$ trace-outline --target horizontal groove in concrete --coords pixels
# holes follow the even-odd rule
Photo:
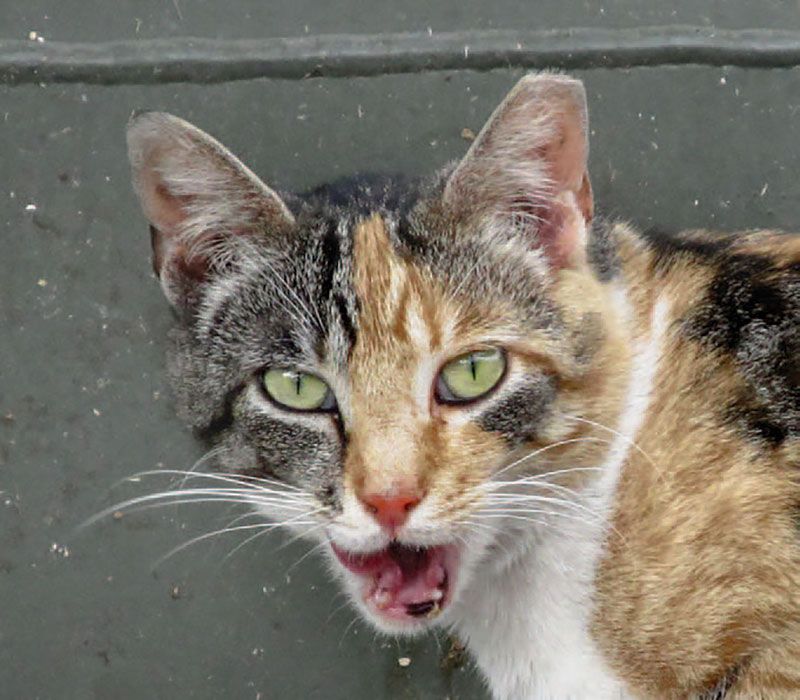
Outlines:
[[[762,68],[789,67],[800,64],[800,32],[758,29],[723,30],[686,26],[626,29],[582,28],[538,31],[494,30],[441,33],[412,33],[373,35],[334,35],[256,40],[220,40],[193,38],[117,41],[93,44],[10,40],[0,40],[0,81],[9,84],[79,82],[97,84],[157,84],[175,82],[213,83],[260,78],[297,79],[312,77],[345,77],[462,69],[483,71],[507,67],[581,69],[596,67],[614,68],[690,64]]]

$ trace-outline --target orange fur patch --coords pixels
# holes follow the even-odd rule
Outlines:
[[[591,629],[615,671],[643,698],[683,698],[702,689],[709,689],[740,665],[739,680],[727,697],[756,698],[798,697],[800,687],[800,537],[795,516],[800,497],[800,444],[789,442],[772,451],[751,443],[732,427],[720,424],[719,409],[744,383],[731,360],[722,360],[682,334],[675,320],[684,316],[701,296],[713,272],[688,257],[665,272],[657,271],[650,253],[623,229],[619,229],[623,265],[641,324],[648,318],[656,291],[670,299],[673,322],[667,336],[648,414],[636,440],[646,457],[633,450],[620,479],[613,525],[623,538],[611,538],[596,583],[598,604]],[[761,235],[744,239],[742,248],[759,248],[776,243],[772,255],[798,258],[798,242]]]
[[[482,481],[502,453],[502,440],[479,430],[475,425],[452,426],[444,415],[432,409],[432,386],[438,368],[430,359],[447,353],[448,324],[455,324],[458,311],[429,276],[395,254],[382,219],[377,215],[358,224],[354,234],[355,286],[360,305],[358,338],[351,355],[351,431],[345,468],[346,482],[357,494],[393,492],[408,489],[423,493],[434,493],[442,513],[451,513],[460,493]]]
[[[482,430],[477,423],[452,420],[462,409],[435,405],[431,393],[439,364],[484,341],[487,335],[518,336],[508,346],[514,361],[559,378],[558,413],[576,413],[603,426],[613,423],[621,408],[630,353],[621,321],[613,313],[607,287],[587,274],[566,269],[559,272],[550,291],[561,307],[568,332],[556,335],[535,328],[522,335],[509,309],[450,299],[430,275],[394,254],[384,223],[377,215],[358,224],[354,233],[355,287],[360,304],[359,335],[351,356],[351,385],[352,427],[345,468],[347,484],[358,493],[389,493],[403,489],[433,493],[442,513],[456,515],[474,500],[473,487],[484,482],[501,463],[517,456],[499,435]],[[525,472],[597,466],[611,437],[604,429],[584,423],[569,423],[559,416],[544,425],[536,440],[525,446],[527,451],[547,448],[537,463],[525,462]],[[589,478],[589,472],[574,471],[558,480],[566,485],[577,485]],[[583,361],[571,362],[576,346],[586,345]]]

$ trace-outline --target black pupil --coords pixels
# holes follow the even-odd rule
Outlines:
[[[301,392],[302,377],[300,374],[296,374],[295,379],[296,394],[299,396]]]
[[[470,370],[472,375],[473,381],[476,381],[477,369],[477,364],[474,355],[470,355],[469,359],[470,365]]]

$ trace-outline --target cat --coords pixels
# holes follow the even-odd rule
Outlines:
[[[252,505],[264,518],[319,542],[332,570],[366,620],[389,634],[414,634],[440,625],[462,637],[495,698],[800,698],[800,237],[768,231],[648,233],[596,216],[588,170],[588,118],[583,83],[557,72],[522,77],[489,119],[462,159],[429,179],[357,178],[297,196],[273,191],[216,140],[177,117],[146,112],[133,117],[127,135],[134,185],[151,230],[154,269],[176,316],[168,364],[179,412],[198,433],[219,445],[219,472],[196,476],[220,493]]]

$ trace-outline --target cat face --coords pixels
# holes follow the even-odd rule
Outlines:
[[[174,116],[147,113],[132,120],[128,138],[135,185],[152,230],[155,269],[180,321],[173,333],[170,369],[181,413],[192,426],[221,443],[220,463],[260,514],[322,542],[333,568],[365,615],[383,630],[409,632],[449,618],[480,566],[501,567],[521,528],[560,527],[558,516],[569,519],[599,447],[587,419],[619,401],[613,366],[626,355],[600,289],[611,261],[604,256],[603,231],[596,226],[591,238],[592,196],[587,174],[586,111],[582,85],[562,75],[526,76],[499,107],[460,164],[428,182],[399,190],[387,180],[360,181],[346,189],[324,188],[304,197],[279,197],[215,140]]]

